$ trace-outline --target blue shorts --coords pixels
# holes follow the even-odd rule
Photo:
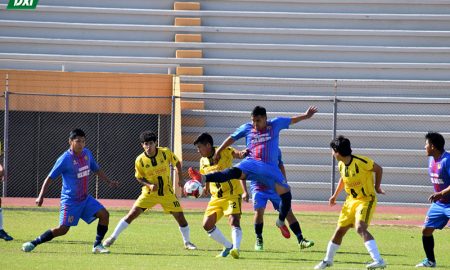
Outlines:
[[[60,216],[60,225],[69,226],[77,226],[78,222],[80,218],[84,220],[87,224],[91,223],[97,218],[95,214],[102,209],[104,209],[103,205],[91,196],[89,195],[84,201],[80,202],[65,201],[61,201]]]
[[[424,223],[424,227],[426,227],[438,229],[443,229],[446,225],[448,222],[450,218],[450,204],[434,203],[433,202],[427,213],[426,218]]]
[[[278,166],[267,163],[257,160],[247,158],[235,166],[241,170],[246,175],[246,179],[257,181],[266,186],[270,189],[275,190],[275,184],[278,184],[286,188],[290,188],[286,180],[280,170]]]
[[[263,191],[252,191],[253,206],[254,210],[260,209],[262,208],[266,209],[267,201],[270,200],[275,210],[279,211],[279,205],[281,201],[281,199],[279,195],[273,190],[267,190]]]

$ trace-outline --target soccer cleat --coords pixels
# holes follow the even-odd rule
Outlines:
[[[184,245],[185,249],[190,250],[196,250],[197,248],[193,243],[189,242],[185,242]]]
[[[255,247],[254,247],[256,251],[262,251],[264,250],[263,245],[263,239],[261,238],[256,238],[256,240]]]
[[[433,261],[428,260],[428,258],[425,259],[420,263],[415,266],[416,268],[425,267],[435,268],[436,266],[436,262],[431,262]]]
[[[235,248],[230,251],[230,255],[235,259],[239,259],[240,253],[238,249]]]
[[[191,167],[188,169],[188,173],[190,177],[194,180],[196,180],[200,182],[201,184],[202,182],[202,175],[196,170]]]
[[[298,245],[299,245],[300,249],[310,248],[310,247],[314,246],[314,241],[310,240],[308,240],[304,238],[305,239],[302,239]]]
[[[23,250],[21,251],[27,252],[31,252],[33,249],[34,251],[35,245],[30,242],[27,242],[23,244],[21,249]]]
[[[284,221],[282,221],[278,219],[276,221],[276,226],[280,229],[281,233],[283,236],[284,237],[288,239],[289,237],[290,239],[290,232],[286,225],[285,225]]]
[[[111,252],[107,249],[101,244],[98,245],[94,247],[93,246],[92,253],[97,254],[107,254]]]
[[[226,257],[230,254],[230,250],[231,251],[233,247],[228,248],[224,247],[221,253],[220,253],[215,257],[217,258]]]
[[[367,265],[366,264],[366,268],[370,270],[373,269],[384,269],[386,266],[386,264],[383,259],[378,260],[380,261],[375,261]]]
[[[333,262],[329,262],[324,260],[322,261],[313,268],[316,269],[324,269],[328,267],[331,267],[333,264]]]
[[[1,231],[0,229],[0,238],[6,240],[4,241],[9,241],[14,240],[12,239],[14,238],[9,235],[2,229]]]
[[[116,238],[110,237],[108,238],[105,240],[104,239],[103,246],[105,247],[109,247],[113,245],[116,240]]]

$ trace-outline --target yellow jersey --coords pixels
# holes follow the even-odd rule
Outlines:
[[[214,164],[213,157],[202,157],[200,160],[200,174],[206,174],[224,170],[225,169],[232,167],[233,156],[234,148],[228,147],[221,152],[221,157],[217,164]],[[233,195],[239,195],[243,193],[243,190],[239,179],[232,179],[222,183],[210,182],[209,186],[211,195],[216,198],[221,198]],[[215,153],[216,148],[215,146],[214,151]]]
[[[345,185],[345,190],[349,197],[355,199],[371,199],[372,196],[376,196],[374,185],[374,181],[373,172],[374,161],[368,157],[357,155],[351,155],[351,159],[350,164],[347,165],[343,163],[345,162],[339,161],[338,166],[341,177]]]
[[[149,183],[153,184],[157,184],[158,188],[157,192],[152,192],[152,194],[156,194],[159,196],[163,196],[166,194],[174,194],[172,186],[171,174],[170,165],[171,164],[175,167],[179,161],[175,154],[171,152],[168,148],[162,147],[157,147],[155,156],[150,157],[144,152],[137,157],[135,161],[135,177],[139,179],[146,179]],[[149,187],[143,185],[142,190],[143,193],[150,193]]]

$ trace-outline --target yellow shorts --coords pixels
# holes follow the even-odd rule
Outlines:
[[[217,222],[223,215],[227,216],[235,214],[240,214],[242,213],[241,208],[242,200],[241,195],[234,195],[229,197],[221,198],[217,198],[211,197],[204,215],[206,217],[216,213],[217,217]]]
[[[155,193],[142,193],[136,201],[135,200],[134,206],[141,208],[148,209],[150,209],[156,205],[159,204],[161,205],[165,213],[174,212],[183,212],[183,210],[180,203],[175,194],[168,194],[163,196],[159,196]]]
[[[353,199],[348,197],[345,202],[342,208],[338,221],[338,227],[346,227],[351,225],[355,226],[355,221],[362,221],[369,225],[376,207],[377,200],[375,196],[371,196],[373,197],[369,200],[361,200]]]

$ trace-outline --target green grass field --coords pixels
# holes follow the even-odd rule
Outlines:
[[[201,227],[203,212],[185,212],[190,225],[192,242],[198,246],[199,250],[193,251],[184,250],[178,226],[172,216],[156,211],[144,214],[131,225],[111,248],[111,254],[101,255],[90,254],[95,235],[97,222],[87,226],[83,221],[66,235],[39,246],[32,253],[25,253],[20,250],[22,243],[33,239],[47,229],[58,224],[58,208],[45,208],[37,210],[17,208],[6,208],[4,212],[5,228],[16,239],[10,242],[0,241],[0,269],[212,269],[217,270],[228,269],[312,269],[324,256],[327,244],[335,228],[337,217],[335,213],[304,213],[298,214],[305,236],[315,241],[316,245],[310,249],[299,251],[295,238],[283,239],[274,224],[276,215],[272,213],[266,214],[264,232],[265,252],[254,252],[253,247],[255,239],[252,222],[252,213],[244,213],[241,223],[244,235],[241,250],[241,257],[238,261],[230,257],[219,259],[214,257],[222,248],[208,237]],[[424,256],[421,240],[421,232],[419,227],[398,226],[371,226],[370,230],[375,237],[383,257],[387,261],[389,269],[413,269],[415,264],[422,260]],[[335,258],[335,265],[330,269],[365,269],[365,264],[370,258],[359,236],[352,229],[347,235]],[[447,227],[442,231],[435,231],[435,251],[439,269],[450,269],[449,243],[450,231]],[[126,214],[126,210],[110,210],[111,216],[110,234],[119,220]],[[224,234],[230,239],[230,228],[223,218],[218,225]],[[393,217],[385,214],[375,215],[375,219],[388,219]],[[424,219],[420,215],[411,218]]]

